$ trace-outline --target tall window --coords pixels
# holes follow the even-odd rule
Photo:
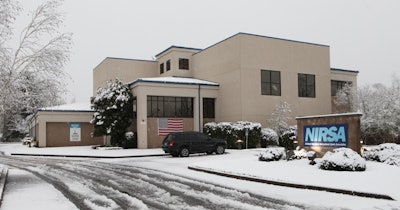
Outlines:
[[[307,74],[298,74],[298,91],[299,97],[306,97],[315,98],[316,94],[315,87],[315,75]]]
[[[163,74],[164,72],[164,63],[161,63],[160,66],[160,74]]]
[[[179,69],[188,70],[189,70],[189,59],[179,58]]]
[[[280,96],[281,94],[281,83],[280,72],[278,71],[265,70],[261,70],[261,91],[262,95],[269,95]]]
[[[352,84],[352,82],[348,81],[341,81],[331,80],[331,96],[336,96],[337,91],[344,88],[345,87],[347,86],[345,85],[351,86]]]
[[[150,117],[193,117],[193,98],[185,97],[177,97],[155,96],[147,96],[147,116]]]
[[[171,64],[170,60],[167,60],[166,63],[166,71],[169,71],[171,68]]]
[[[203,118],[215,118],[215,99],[213,98],[203,98]]]

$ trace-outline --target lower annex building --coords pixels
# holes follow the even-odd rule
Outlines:
[[[356,86],[358,71],[330,68],[330,46],[244,33],[238,33],[204,49],[176,46],[172,46],[157,54],[154,60],[141,60],[106,57],[93,71],[93,95],[97,89],[106,85],[107,81],[117,78],[130,85],[134,98],[134,122],[130,129],[137,133],[138,148],[155,148],[160,147],[165,134],[165,129],[190,130],[202,131],[203,125],[208,122],[223,122],[248,121],[261,123],[264,127],[268,127],[268,120],[276,106],[284,101],[291,105],[294,126],[296,116],[331,114],[335,108],[332,101],[338,89],[347,83]]]

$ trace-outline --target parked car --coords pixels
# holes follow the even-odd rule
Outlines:
[[[215,152],[217,154],[223,154],[227,146],[227,142],[225,140],[214,138],[202,133],[193,131],[188,131],[190,132],[185,132],[171,133],[167,135],[163,141],[162,145],[162,149],[163,149],[165,153],[168,153],[175,157],[179,156],[186,157],[190,154],[197,153],[204,153],[211,154]]]

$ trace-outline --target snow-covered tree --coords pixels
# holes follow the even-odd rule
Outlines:
[[[120,80],[116,79],[115,82],[109,81],[106,88],[99,88],[96,95],[93,100],[93,104],[95,111],[93,118],[91,122],[95,128],[94,132],[94,136],[111,136],[111,144],[114,146],[123,146],[125,139],[125,133],[127,129],[131,124],[133,115],[133,97],[131,92],[128,86],[122,83]]]
[[[340,89],[336,92],[336,94],[333,98],[333,105],[334,103],[333,109],[333,113],[339,113],[356,112],[358,109],[357,94],[357,90],[355,86],[354,88],[351,84],[347,83]]]
[[[280,102],[275,108],[271,115],[271,117],[268,121],[271,127],[278,135],[278,136],[282,136],[282,134],[290,128],[289,122],[291,121],[291,108],[288,102]]]
[[[62,2],[54,0],[48,1],[39,6],[31,15],[31,20],[23,30],[20,35],[16,46],[12,46],[14,35],[12,26],[21,10],[22,10],[16,2],[12,0],[1,0],[0,3],[0,105],[0,118],[3,124],[1,131],[6,138],[11,130],[18,131],[21,126],[17,123],[22,121],[21,119],[34,111],[38,107],[58,105],[62,100],[62,94],[66,92],[65,85],[65,79],[69,77],[63,69],[64,66],[69,59],[72,41],[70,33],[58,33],[63,20],[58,10],[58,8]]]
[[[363,114],[361,121],[361,133],[364,144],[375,144],[391,142],[395,142],[400,134],[400,81],[397,76],[393,76],[392,86],[388,87],[381,84],[367,85],[359,88],[359,96],[360,110]]]

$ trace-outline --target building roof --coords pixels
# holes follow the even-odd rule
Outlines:
[[[306,116],[302,116],[296,117],[296,120],[303,119],[316,118],[333,117],[350,116],[359,116],[363,115],[362,113],[358,112],[355,112],[351,113],[340,113],[334,114],[318,115]]]
[[[335,68],[331,68],[331,70],[336,71],[348,72],[353,73],[359,73],[359,71],[357,70],[350,70]]]
[[[249,33],[239,32],[227,38],[209,46],[203,49],[197,48],[186,47],[173,45],[161,52],[154,56],[157,57],[164,53],[173,48],[188,50],[192,50],[199,51],[195,53],[198,53],[208,49],[225,41],[239,35],[243,35],[250,36],[266,38],[279,40],[293,42],[305,44],[315,45],[319,46],[330,47],[327,45],[325,45],[307,42],[293,40],[280,38],[272,37],[261,35],[253,34]]]
[[[219,86],[219,83],[194,78],[180,77],[154,77],[152,78],[140,78],[128,84],[129,86],[140,82],[154,83],[173,84],[177,84],[196,85],[200,85],[215,86]]]
[[[176,49],[191,50],[196,51],[200,51],[203,49],[189,47],[179,46],[173,45],[168,48],[164,50],[156,55],[154,56],[157,57],[166,52],[174,48]]]
[[[67,104],[49,107],[38,108],[37,111],[40,112],[42,111],[47,112],[90,112],[95,111],[91,108],[91,104],[88,102],[86,103],[79,103]]]

